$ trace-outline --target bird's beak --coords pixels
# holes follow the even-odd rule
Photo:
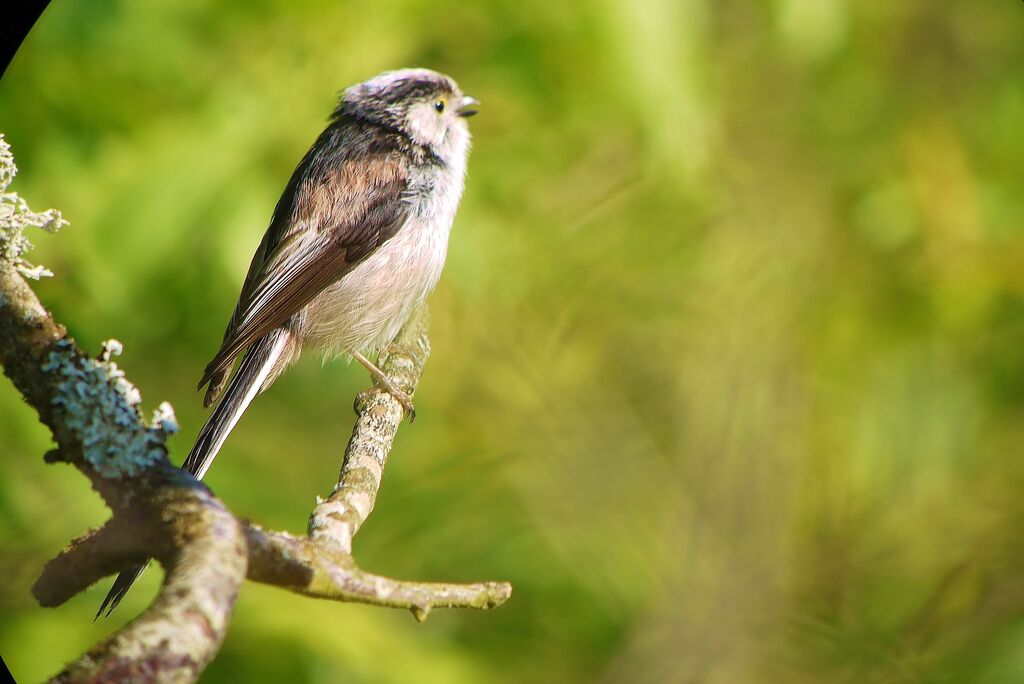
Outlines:
[[[457,111],[458,115],[465,118],[476,115],[479,111],[475,108],[480,104],[475,98],[468,96],[463,96],[461,105]]]

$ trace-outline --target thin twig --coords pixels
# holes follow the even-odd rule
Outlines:
[[[335,546],[279,532],[269,532],[250,524],[246,529],[249,551],[249,579],[285,588],[312,597],[409,609],[419,621],[425,620],[432,608],[465,608],[488,609],[499,606],[509,598],[512,588],[507,582],[491,582],[460,584],[402,581],[371,574],[359,568],[351,555]]]

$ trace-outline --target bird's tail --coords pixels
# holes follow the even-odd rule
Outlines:
[[[223,397],[204,425],[182,467],[198,479],[202,479],[229,434],[256,395],[273,381],[278,373],[292,360],[294,347],[289,331],[278,328],[251,345]],[[145,568],[144,564],[132,568],[119,574],[98,611],[96,618],[105,613],[108,617]]]
[[[278,328],[252,344],[245,355],[238,371],[232,379],[224,395],[202,428],[182,467],[198,479],[202,479],[227,437],[251,402],[260,391],[269,385],[288,362],[291,337],[287,330]]]

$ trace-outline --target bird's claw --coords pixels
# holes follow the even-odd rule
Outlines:
[[[408,394],[399,390],[388,390],[403,407],[409,419],[410,424],[414,423],[416,416],[416,412],[414,404]]]

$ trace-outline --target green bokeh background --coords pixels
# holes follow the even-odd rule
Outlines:
[[[203,677],[207,682],[1018,682],[1024,680],[1024,95],[1024,3],[851,0],[597,0],[593,2],[408,0],[403,2],[53,0],[0,83],[0,122],[22,170],[13,187],[38,210],[59,206],[72,224],[58,236],[40,235],[34,257],[57,273],[36,290],[82,346],[95,352],[108,336],[125,342],[122,364],[151,407],[170,399],[183,427],[170,446],[180,462],[205,415],[193,385],[218,342],[246,268],[284,182],[325,121],[336,90],[386,69],[420,64],[447,72],[484,105],[472,124],[475,147],[444,277],[431,300],[433,353],[417,398],[419,420],[401,430],[374,514],[357,539],[356,554],[366,569],[401,577],[446,580],[510,579],[514,597],[496,612],[437,612],[421,626],[405,612],[312,600],[246,583],[222,652]],[[142,610],[154,594],[160,572],[151,571],[110,620],[90,623],[108,581],[54,610],[36,607],[28,589],[46,559],[107,514],[85,480],[70,468],[42,464],[49,437],[5,380],[0,383],[0,652],[21,681],[39,681]],[[212,468],[207,481],[233,511],[272,527],[301,531],[315,498],[333,484],[365,372],[309,356],[255,403]]]

